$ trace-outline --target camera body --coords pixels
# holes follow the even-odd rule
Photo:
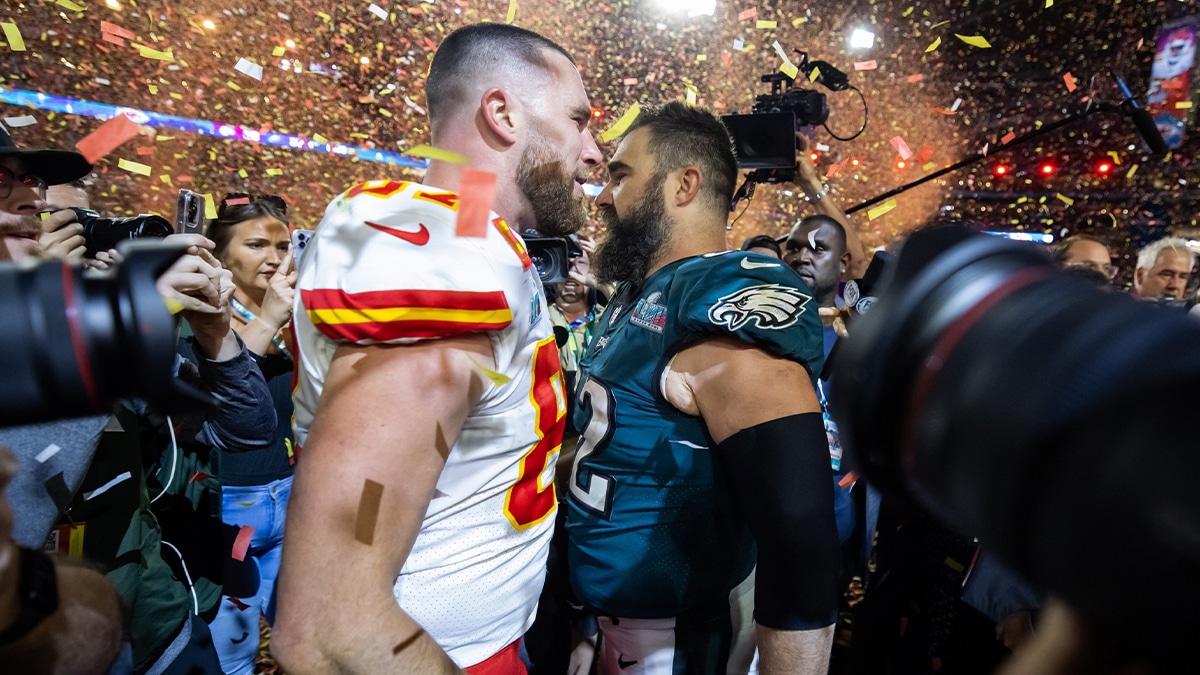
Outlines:
[[[571,260],[584,254],[575,242],[568,237],[548,237],[529,231],[522,235],[528,253],[541,280],[543,286],[551,287],[568,280]]]
[[[115,248],[121,241],[144,238],[164,238],[175,233],[171,223],[161,216],[148,214],[119,218],[103,218],[97,212],[87,209],[72,207],[77,222],[82,225],[87,257],[95,257],[96,253]]]
[[[827,99],[823,93],[814,90],[798,88],[792,78],[782,73],[772,73],[761,77],[761,81],[772,84],[771,94],[757,95],[751,114],[722,116],[722,121],[732,137],[739,169],[752,170],[748,180],[758,183],[778,183],[794,181],[796,165],[796,132],[825,123],[829,115]],[[828,81],[839,77],[845,81],[845,76],[823,61],[808,65],[807,56],[802,54],[800,69],[807,73],[822,63],[830,72],[818,71],[819,80],[831,88],[836,87]]]

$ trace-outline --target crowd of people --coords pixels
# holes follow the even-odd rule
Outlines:
[[[1012,651],[1032,648],[1046,591],[1027,583],[972,539],[911,506],[880,498],[843,455],[828,390],[841,340],[851,332],[869,260],[856,224],[841,211],[811,159],[807,137],[797,135],[797,200],[814,209],[781,241],[763,234],[729,251],[726,226],[739,172],[730,137],[714,111],[677,101],[645,106],[607,158],[595,143],[591,103],[572,52],[538,33],[504,24],[471,24],[439,43],[425,85],[431,145],[467,157],[471,167],[435,159],[420,182],[381,180],[344,186],[302,251],[293,248],[287,201],[267,195],[228,194],[203,232],[165,237],[182,255],[157,279],[157,289],[186,328],[178,342],[174,374],[214,400],[185,414],[167,415],[154,400],[129,400],[97,416],[0,429],[0,484],[8,484],[0,525],[0,659],[24,673],[253,673],[258,665],[260,624],[272,626],[269,651],[287,673],[775,673],[990,672]],[[123,264],[122,249],[93,252],[76,208],[87,208],[89,164],[73,152],[23,149],[0,131],[0,259],[84,264],[100,276]],[[1134,273],[1135,297],[1172,306],[1189,306],[1194,255],[1184,239],[1163,238],[1140,251]],[[1077,235],[1052,252],[1066,270],[1109,288],[1117,270],[1106,241]],[[545,286],[520,234],[572,238],[568,279]],[[605,231],[597,241],[578,234],[588,221],[582,183],[602,163],[610,179],[593,203]],[[476,180],[482,171],[495,179],[494,199],[481,206]],[[1081,646],[1062,640],[1060,658],[1069,661]]]

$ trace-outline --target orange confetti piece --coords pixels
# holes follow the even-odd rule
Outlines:
[[[1064,82],[1069,92],[1074,92],[1077,87],[1076,82],[1072,74],[1069,72],[1063,75]]]
[[[856,71],[874,70],[877,69],[877,60],[869,60],[871,61],[857,62],[854,63],[854,67]]]
[[[757,15],[757,9],[758,8],[754,7],[743,11],[739,13],[738,18],[741,21],[756,17]]]
[[[1008,144],[1016,138],[1016,133],[1011,131],[1000,139],[1001,144]]]
[[[76,144],[76,148],[89,163],[94,163],[99,159],[105,156],[127,141],[137,136],[139,132],[139,126],[124,115],[118,115],[103,124]]]
[[[922,81],[924,78],[924,74],[915,74],[908,77],[907,80],[908,83],[914,83]]]
[[[456,221],[456,237],[487,237],[491,208],[494,202],[496,176],[492,173],[464,167],[459,192],[459,205]]]

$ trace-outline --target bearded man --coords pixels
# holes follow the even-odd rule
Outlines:
[[[552,474],[566,418],[560,363],[538,276],[517,233],[532,229],[551,236],[572,232],[585,222],[581,182],[601,156],[589,131],[590,104],[570,54],[549,39],[514,26],[480,23],[459,29],[445,39],[431,63],[427,91],[433,145],[465,156],[473,168],[496,174],[495,202],[485,237],[455,236],[461,166],[434,161],[421,185],[383,180],[353,187],[331,204],[299,267],[294,324],[299,348],[295,427],[299,456],[291,497],[278,588],[278,616],[271,649],[290,673],[524,673],[518,642],[532,622],[543,581],[556,504]]]
[[[758,253],[725,251],[725,228],[738,170],[728,131],[710,111],[674,102],[642,110],[608,163],[609,181],[596,200],[608,233],[596,252],[594,268],[601,280],[621,282],[580,365],[574,420],[581,434],[569,483],[567,526],[571,586],[579,602],[598,619],[603,637],[599,671],[606,674],[827,673],[837,602],[838,547],[829,474],[829,448],[814,385],[823,363],[821,324],[811,288],[781,260]]]

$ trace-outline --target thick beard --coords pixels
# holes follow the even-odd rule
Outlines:
[[[565,236],[579,231],[587,222],[586,201],[574,196],[575,176],[555,154],[547,143],[539,137],[523,150],[517,169],[517,185],[531,205],[538,232],[546,236]]]
[[[643,197],[633,209],[622,219],[612,205],[599,207],[600,215],[607,228],[606,236],[596,249],[593,262],[593,269],[598,279],[606,283],[624,281],[640,282],[645,279],[669,238],[671,226],[667,219],[663,202],[663,185],[665,176],[654,175]]]

